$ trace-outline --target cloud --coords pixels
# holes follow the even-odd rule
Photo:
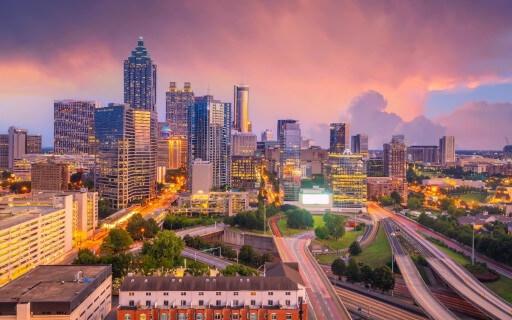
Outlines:
[[[474,102],[465,104],[458,108],[448,115],[436,120],[447,128],[447,134],[456,136],[456,148],[469,149],[499,150],[503,148],[506,138],[512,139],[512,103],[501,103]]]
[[[405,134],[407,143],[411,145],[424,144],[437,144],[437,139],[444,134],[445,128],[438,124],[423,116],[419,116],[410,121],[405,121],[395,113],[387,111],[388,107],[388,103],[384,97],[379,92],[373,91],[368,91],[354,98],[344,116],[352,126],[351,130],[352,134],[361,133],[366,133],[369,137],[369,143],[371,148],[381,148],[383,143],[389,142],[392,134]]]

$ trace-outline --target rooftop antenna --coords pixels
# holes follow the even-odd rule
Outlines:
[[[505,137],[506,145],[510,145],[509,139],[506,135]]]

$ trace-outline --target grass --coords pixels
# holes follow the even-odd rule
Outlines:
[[[338,255],[332,254],[327,254],[323,255],[317,255],[316,258],[319,263],[320,264],[327,265],[331,265],[333,261],[337,258],[338,258]]]
[[[361,254],[355,257],[357,261],[361,262],[370,266],[374,268],[387,265],[387,263],[391,261],[391,249],[386,236],[384,229],[380,225],[377,235],[374,240],[369,246],[365,248]]]
[[[460,198],[460,199],[466,202],[474,201],[477,202],[485,202],[487,198],[487,194],[483,192],[471,191],[472,192],[464,193],[463,193],[457,196]]]
[[[483,282],[487,287],[499,296],[512,304],[512,279],[506,277],[500,276],[499,280],[491,282]],[[449,248],[440,245],[434,242],[432,242],[434,245],[446,254],[452,259],[459,264],[464,266],[470,263],[470,259],[467,257]]]
[[[341,239],[337,240],[332,239],[324,240],[317,239],[318,242],[327,247],[328,247],[333,250],[338,250],[348,248],[352,242],[356,240],[363,233],[363,229],[358,231],[349,231],[345,233]]]
[[[314,228],[320,227],[325,225],[324,224],[323,215],[313,215],[314,224]]]
[[[308,230],[306,229],[299,229],[289,228],[287,225],[287,221],[285,216],[278,221],[278,227],[281,232],[284,236],[293,236],[302,233],[303,233]]]

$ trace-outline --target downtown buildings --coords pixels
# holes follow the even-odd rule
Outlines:
[[[455,137],[453,136],[443,136],[439,141],[439,157],[441,165],[454,165],[456,160],[455,153]]]
[[[252,131],[252,127],[251,123],[249,119],[249,86],[245,85],[234,85],[234,103],[233,108],[234,112],[233,117],[233,129],[240,132],[245,133]]]
[[[0,169],[8,169],[13,170],[16,165],[16,160],[21,160],[28,154],[34,154],[41,153],[42,146],[42,139],[41,135],[32,135],[28,134],[27,130],[13,127],[10,127],[7,134],[0,134]]]
[[[285,201],[298,201],[301,182],[301,166],[300,162],[301,146],[302,139],[300,126],[297,120],[286,119],[288,120],[278,120],[278,139],[280,150],[280,156],[279,160],[280,164],[279,169],[279,175],[283,188]]]
[[[94,122],[95,110],[99,105],[93,101],[71,100],[60,100],[54,102],[54,154],[94,154],[94,144],[95,140],[94,129]]]
[[[407,156],[407,149],[405,143],[404,135],[397,135],[392,137],[391,142],[383,145],[383,167],[384,175],[391,178],[399,179],[399,182],[394,182],[393,184],[396,188],[394,191],[401,193],[401,197],[405,202],[407,199],[407,179],[406,181],[407,164],[406,160]],[[402,187],[396,187],[401,183],[402,183]]]
[[[335,153],[343,153],[346,149],[350,149],[350,136],[349,125],[346,123],[330,123],[330,130],[329,151]]]

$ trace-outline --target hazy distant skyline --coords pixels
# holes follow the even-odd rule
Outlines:
[[[150,55],[158,67],[157,106],[160,120],[165,116],[165,91],[170,81],[176,81],[180,87],[189,80],[196,95],[212,94],[223,101],[232,102],[234,84],[242,83],[250,85],[250,116],[256,135],[267,128],[274,130],[278,118],[294,118],[301,122],[303,134],[325,147],[328,143],[329,122],[350,121],[353,135],[362,131],[368,134],[371,148],[380,147],[392,134],[405,133],[410,144],[437,144],[441,134],[455,135],[458,149],[502,149],[506,137],[512,139],[512,3],[508,1],[473,2],[461,1],[427,1],[423,2],[387,1],[344,2],[334,1],[125,1],[9,1],[3,1],[0,13],[0,131],[6,131],[11,124],[43,135],[45,147],[52,144],[53,120],[53,100],[73,98],[99,101],[103,104],[123,101],[123,61],[135,47],[138,36],[143,36]]]

